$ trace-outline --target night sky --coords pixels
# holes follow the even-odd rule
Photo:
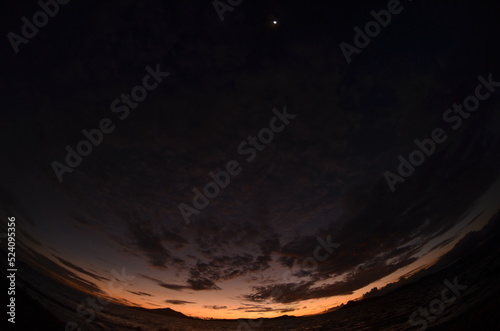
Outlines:
[[[153,308],[169,307],[190,316],[224,318],[317,314],[434,265],[468,233],[482,229],[500,208],[500,91],[498,6],[462,1],[401,1],[398,13],[363,47],[346,58],[340,45],[343,41],[355,47],[355,26],[362,30],[375,12],[388,8],[389,1],[355,2],[244,1],[219,15],[211,1],[71,1],[66,4],[28,42],[19,44],[17,55],[7,35],[12,31],[20,36],[24,15],[30,19],[40,8],[36,1],[4,4],[2,11],[2,96],[0,126],[1,161],[0,196],[1,233],[6,233],[7,216],[16,216],[19,259],[62,282],[80,290],[125,304]],[[130,279],[119,293],[110,293],[108,283],[123,267]],[[419,148],[416,140],[427,143],[427,151],[411,153]],[[399,166],[412,158],[419,166]]]

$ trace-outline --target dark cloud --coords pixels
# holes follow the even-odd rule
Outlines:
[[[20,199],[16,198],[16,195],[3,188],[0,188],[0,199],[2,208],[8,217],[15,216],[17,222],[24,220],[28,222],[31,226],[36,226],[36,223],[33,217],[26,207],[25,207]]]
[[[186,239],[185,239],[179,235],[170,231],[165,228],[164,227],[163,234],[163,240],[174,243],[180,244],[182,245],[178,247],[182,247],[183,244],[187,244],[188,243]]]
[[[317,280],[326,279],[328,274],[314,273],[312,277],[313,280],[296,283],[283,283],[261,286],[254,286],[252,293],[244,295],[243,299],[253,302],[282,303],[290,303],[299,302],[303,300],[345,295],[351,294],[356,290],[365,286],[395,271],[404,266],[414,262],[417,258],[411,258],[395,264],[387,265],[381,265],[375,264],[365,268],[358,272],[352,272],[347,276],[345,280],[332,284],[317,286]]]
[[[137,274],[141,277],[152,281],[157,283],[161,283],[161,280],[160,280],[156,278],[151,277],[143,274]]]
[[[176,291],[181,291],[189,289],[196,291],[209,290],[219,290],[221,289],[210,280],[202,277],[192,277],[187,280],[187,285],[166,283],[158,279],[154,278],[142,274],[138,274],[144,278],[150,280],[154,282],[158,285],[164,288]]]
[[[171,252],[165,248],[164,243],[169,242],[173,242],[182,246],[188,242],[178,235],[171,232],[164,228],[162,225],[155,227],[154,223],[150,221],[129,221],[129,230],[135,244],[148,258],[151,266],[162,268],[167,268],[167,265],[173,265],[182,266],[184,262],[182,259],[172,256]]]
[[[291,308],[287,309],[284,309],[280,310],[280,313],[285,313],[294,311],[297,309]]]
[[[225,309],[227,309],[227,306],[210,305],[209,305],[202,306],[204,307],[204,308],[216,310]]]
[[[195,278],[204,277],[216,281],[220,281],[232,279],[238,277],[254,272],[262,271],[270,268],[268,263],[271,259],[270,256],[261,255],[259,256],[253,256],[249,254],[242,254],[244,255],[220,256],[216,256],[206,263],[198,262],[190,270],[190,275]]]
[[[176,305],[177,305],[194,304],[195,302],[186,301],[182,300],[165,300],[166,303],[168,303]]]
[[[108,278],[97,275],[86,270],[66,260],[54,255],[60,262],[69,267],[79,272],[89,276],[95,279],[103,281],[110,281],[110,279]]]
[[[86,226],[91,226],[95,225],[95,222],[91,221],[91,220],[79,215],[73,214],[69,215],[80,224]]]
[[[293,308],[285,308],[287,309],[273,307],[271,306],[258,305],[250,304],[243,304],[243,306],[233,309],[234,310],[248,312],[256,312],[260,313],[267,312],[275,312],[284,313],[294,311],[297,309]]]
[[[199,278],[191,278],[186,281],[190,285],[189,288],[196,291],[207,290],[220,290],[220,289],[214,282],[209,279],[201,277]]]
[[[69,280],[75,285],[81,289],[93,295],[105,295],[105,292],[100,289],[99,286],[92,282],[84,279],[68,269],[63,267],[49,259],[43,255],[28,247],[18,247],[19,254],[24,261],[49,276],[63,282]],[[107,278],[91,274],[90,276],[97,279],[102,278],[102,280],[107,280]],[[78,271],[77,269],[73,269]]]
[[[237,247],[244,243],[256,243],[263,254],[268,255],[274,250],[279,249],[279,236],[269,223],[257,222],[253,223],[248,221],[242,222],[234,222],[230,220],[215,219],[211,219],[206,222],[200,222],[192,225],[191,231],[193,231],[194,241],[200,252],[210,258],[211,257],[219,255],[227,249]]]
[[[306,258],[312,256],[315,249],[318,245],[318,242],[316,238],[312,236],[302,236],[294,239],[285,244],[281,247],[280,254],[282,255],[279,259],[279,261],[282,265],[290,268],[293,267],[296,262],[302,262]]]
[[[186,285],[182,285],[172,284],[164,283],[160,281],[158,281],[158,285],[165,288],[172,290],[179,291],[186,289],[190,289],[191,287]]]
[[[151,297],[154,295],[144,292],[139,292],[131,291],[127,290],[127,292],[134,294],[138,296],[147,296]]]
[[[414,283],[420,279],[433,273],[438,272],[458,262],[476,254],[479,249],[486,249],[482,246],[486,243],[489,245],[496,245],[492,243],[498,242],[498,235],[500,232],[500,213],[494,214],[486,225],[481,231],[475,232],[471,232],[466,235],[448,252],[435,264],[427,268],[423,268],[402,277],[398,281],[388,284],[381,288],[374,288],[363,295],[363,298],[369,298],[384,295],[407,284]],[[473,218],[474,220],[484,212],[479,212],[481,213]]]
[[[43,245],[40,241],[36,239],[32,236],[26,231],[22,230],[19,231],[21,238],[25,238],[36,245],[40,246],[44,246]]]

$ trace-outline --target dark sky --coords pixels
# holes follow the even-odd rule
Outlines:
[[[2,97],[0,141],[3,154],[0,187],[2,220],[13,215],[18,219],[17,231],[26,262],[90,293],[113,297],[121,302],[152,308],[167,306],[187,314],[205,317],[274,317],[284,312],[300,315],[321,312],[435,263],[469,232],[480,230],[498,209],[500,193],[499,170],[500,83],[498,6],[462,1],[401,1],[399,13],[347,62],[339,45],[344,42],[354,45],[355,29],[374,19],[369,11],[387,9],[388,1],[346,2],[243,1],[221,20],[211,1],[72,1],[59,7],[59,12],[15,53],[7,34],[21,34],[23,15],[31,19],[40,8],[36,2],[3,4]],[[198,210],[185,221],[178,205],[193,207],[194,192],[211,182],[210,172],[226,171],[229,162],[235,174],[205,208]],[[67,146],[75,151],[87,132],[99,128],[103,120],[113,128],[92,151],[58,180],[53,164],[66,165]],[[428,142],[437,128],[443,141],[416,166],[413,173],[390,189],[387,172],[398,175],[399,155],[406,160],[417,147],[415,140]],[[121,293],[110,294],[107,286],[115,271],[124,268],[133,278]],[[478,96],[482,96],[475,111],[452,112],[469,96]],[[142,85],[153,86],[142,101],[127,103],[121,96],[139,92]],[[286,111],[290,120],[276,117]],[[280,127],[269,137],[269,127]],[[162,76],[146,78],[157,70]]]

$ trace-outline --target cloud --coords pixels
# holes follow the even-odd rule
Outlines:
[[[221,289],[210,280],[202,277],[191,278],[187,280],[187,284],[183,285],[179,284],[166,283],[156,278],[150,277],[146,275],[140,274],[139,275],[144,278],[150,280],[154,282],[159,286],[168,289],[176,291],[182,291],[188,289],[196,291],[209,290],[219,290]]]
[[[284,313],[294,311],[297,309],[291,307],[287,308],[278,308],[270,306],[257,305],[243,304],[243,306],[241,307],[235,308],[231,310],[234,310],[248,312],[256,312],[260,313],[267,312],[277,312]]]
[[[201,277],[203,278],[188,279],[187,281],[190,286],[189,288],[196,291],[207,290],[220,290],[220,289],[216,284],[209,279],[205,278]]]
[[[291,308],[287,308],[289,309],[284,309],[280,310],[280,313],[285,313],[294,311],[297,309]]]
[[[105,295],[105,292],[100,289],[96,284],[82,278],[73,272],[64,267],[63,267],[49,259],[43,255],[28,247],[20,248],[18,249],[26,252],[26,263],[27,263],[43,272],[60,281],[62,280],[70,282],[79,288],[93,295]],[[99,277],[101,276],[93,275]],[[102,277],[103,279],[107,278]]]
[[[294,283],[281,283],[262,286],[252,286],[253,292],[248,294],[243,295],[243,299],[252,302],[262,303],[266,302],[279,303],[290,303],[299,302],[303,300],[323,298],[335,296],[339,296],[352,294],[356,290],[365,286],[383,277],[416,260],[416,258],[410,258],[398,263],[387,265],[374,265],[361,271],[351,271],[345,278],[345,280],[329,284],[318,286],[315,285],[318,281],[326,278],[324,274],[314,275],[311,280]]]
[[[181,300],[165,300],[166,303],[168,303],[176,305],[193,304],[197,302],[193,302]]]
[[[225,252],[244,245],[256,245],[263,256],[267,256],[274,251],[279,249],[279,236],[270,224],[262,222],[253,222],[248,221],[240,222],[234,222],[228,218],[228,220],[211,218],[203,222],[196,222],[191,225],[191,229],[195,244],[197,248],[205,257],[210,258],[221,255]],[[233,214],[233,208],[239,204],[230,204],[229,209],[224,212]],[[239,213],[235,207],[234,212]]]
[[[131,291],[127,291],[130,293],[134,294],[138,296],[147,296],[151,297],[154,295],[144,292],[139,292]]]
[[[163,242],[172,242],[177,244],[177,248],[181,247],[188,242],[180,236],[166,229],[160,224],[155,224],[150,221],[141,221],[129,220],[129,232],[135,244],[149,259],[150,266],[167,269],[167,265],[174,265],[178,267],[182,266],[184,262],[182,259],[172,256],[171,252],[164,247]]]
[[[63,264],[79,272],[89,276],[95,279],[103,281],[110,281],[110,279],[105,277],[100,276],[90,272],[70,262],[57,256],[53,255],[55,257]]]
[[[264,271],[270,267],[269,262],[271,259],[270,255],[265,255],[253,256],[247,253],[246,254],[236,255],[231,255],[215,256],[206,263],[198,261],[194,266],[190,268],[190,272],[191,278],[197,278],[201,277],[216,281],[221,281],[228,280],[245,275],[252,272]]]
[[[210,305],[209,305],[204,305],[203,308],[212,309],[214,310],[227,309],[227,306]]]
[[[159,286],[172,290],[180,291],[186,289],[190,289],[190,286],[174,284],[164,283],[160,281],[157,282]]]
[[[19,223],[19,220],[23,220],[27,221],[31,225],[36,227],[36,223],[32,215],[20,200],[16,196],[0,186],[0,199],[2,208],[4,209],[7,215],[11,215],[16,217],[17,222]]]
[[[20,230],[21,238],[25,238],[35,244],[39,246],[43,246],[43,244],[32,236],[26,231],[22,230]]]

